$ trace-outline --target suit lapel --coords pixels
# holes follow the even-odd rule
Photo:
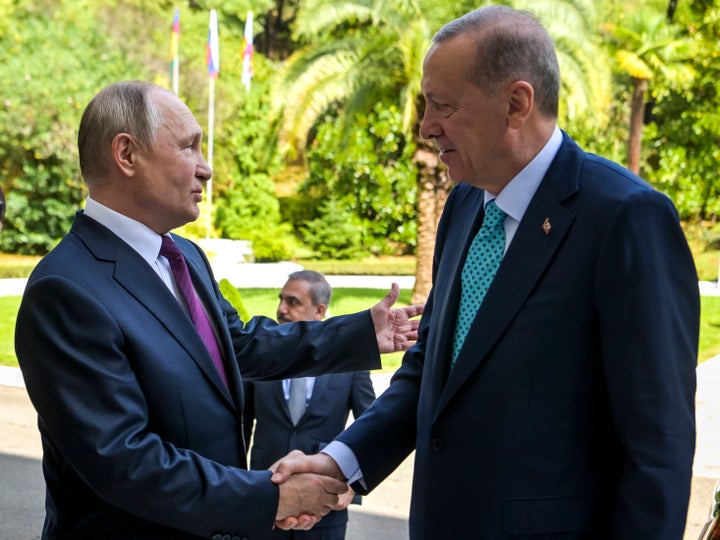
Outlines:
[[[159,277],[140,255],[127,244],[103,226],[80,213],[77,217],[73,230],[98,259],[115,262],[114,276],[117,283],[153,314],[186,351],[205,374],[218,389],[234,409],[235,405],[228,390],[220,378],[205,346],[190,319]],[[213,301],[207,304],[214,307]]]
[[[272,393],[277,402],[278,406],[278,410],[282,411],[289,425],[292,425],[292,421],[290,415],[288,404],[288,400],[285,398],[284,385],[284,380],[279,380],[267,383],[270,384],[272,389]]]
[[[330,375],[325,375],[321,376],[315,377],[310,401],[307,403],[306,413],[309,413],[320,405],[326,390],[329,380]]]
[[[437,412],[441,410],[472,372],[486,359],[489,352],[510,325],[540,280],[574,221],[574,215],[563,203],[568,197],[577,192],[579,164],[582,157],[580,149],[565,136],[563,146],[550,167],[528,207],[497,273],[478,312],[454,367],[441,394]],[[450,323],[446,325],[446,333],[452,335],[459,296],[459,276],[462,266],[461,261],[456,267],[453,291],[455,313],[448,309]],[[551,227],[547,233],[543,225],[547,219]],[[448,353],[437,358],[448,358]]]
[[[431,340],[428,345],[431,358],[444,360],[432,362],[428,367],[432,370],[426,380],[430,380],[434,385],[433,396],[439,396],[448,377],[449,357],[461,290],[461,269],[470,244],[483,219],[483,202],[484,192],[468,185],[460,185],[455,188],[448,202],[451,206],[452,217],[443,233],[438,239],[440,258],[437,262],[437,274],[434,278],[434,282],[431,301],[433,316],[438,326],[431,329]]]

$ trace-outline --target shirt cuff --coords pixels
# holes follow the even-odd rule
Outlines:
[[[359,481],[365,488],[362,472],[360,469],[359,463],[353,451],[345,444],[339,441],[332,441],[327,446],[322,449],[322,453],[326,454],[332,458],[337,464],[343,474],[347,479],[348,485]]]

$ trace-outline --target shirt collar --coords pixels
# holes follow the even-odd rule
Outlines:
[[[529,204],[558,151],[562,143],[562,133],[557,125],[546,144],[527,166],[519,172],[503,189],[497,197],[485,191],[484,198],[484,204],[495,198],[497,206],[501,208],[508,216],[520,222]]]
[[[84,213],[107,228],[131,247],[152,266],[154,265],[159,253],[162,241],[161,236],[145,225],[102,204],[87,196]]]

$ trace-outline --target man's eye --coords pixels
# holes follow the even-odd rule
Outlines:
[[[435,103],[435,107],[438,112],[443,116],[446,117],[453,113],[453,109],[450,104],[440,103]]]

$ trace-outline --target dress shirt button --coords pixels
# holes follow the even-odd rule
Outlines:
[[[442,451],[444,446],[443,440],[440,438],[434,438],[431,443],[431,447],[433,451],[438,452]]]

